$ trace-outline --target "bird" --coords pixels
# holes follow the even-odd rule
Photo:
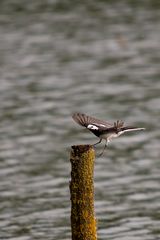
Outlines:
[[[134,131],[145,130],[145,128],[140,127],[128,126],[124,126],[124,122],[122,120],[118,120],[112,124],[106,121],[97,119],[97,118],[90,116],[87,115],[83,113],[78,112],[74,112],[72,116],[73,120],[80,125],[86,128],[99,138],[99,141],[92,145],[94,146],[102,142],[103,138],[105,141],[105,145],[103,150],[100,156],[103,154],[105,149],[110,141],[114,138],[118,137],[126,132],[130,132]]]

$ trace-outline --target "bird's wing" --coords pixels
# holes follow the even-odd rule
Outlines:
[[[114,124],[111,124],[105,121],[94,118],[95,117],[87,116],[86,114],[80,113],[74,113],[72,116],[72,117],[75,121],[76,122],[80,125],[85,127],[89,129],[98,130],[99,128],[102,129],[106,129],[114,126],[112,125]]]

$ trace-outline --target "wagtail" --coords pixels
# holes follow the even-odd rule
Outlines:
[[[93,144],[94,146],[100,143],[104,138],[105,142],[105,145],[103,151],[100,155],[102,155],[107,145],[112,139],[113,138],[119,137],[121,135],[126,132],[137,131],[141,130],[145,130],[145,128],[142,128],[130,126],[124,126],[124,122],[120,120],[118,120],[112,124],[102,120],[100,120],[82,113],[75,113],[71,116],[74,120],[76,122],[80,125],[87,128],[89,130],[100,139],[99,140],[97,143]]]

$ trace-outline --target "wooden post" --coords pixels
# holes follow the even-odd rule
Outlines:
[[[71,153],[71,159],[70,157],[71,165],[71,180],[70,184],[71,204],[71,220],[72,240],[97,240],[96,225],[96,221],[94,213],[94,182],[93,178],[94,174],[94,163],[95,155],[93,147],[90,145],[80,145],[76,146],[72,146]]]

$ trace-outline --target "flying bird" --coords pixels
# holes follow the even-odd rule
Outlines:
[[[105,142],[105,145],[103,150],[101,154],[99,155],[102,155],[108,143],[114,138],[118,137],[124,133],[127,132],[143,130],[145,130],[145,128],[142,128],[130,126],[124,126],[124,122],[120,120],[118,120],[112,124],[102,120],[97,119],[93,117],[87,115],[83,113],[74,113],[72,116],[75,122],[82,126],[87,128],[89,130],[100,139],[99,140],[97,143],[93,144],[94,146],[100,143],[104,138]]]

